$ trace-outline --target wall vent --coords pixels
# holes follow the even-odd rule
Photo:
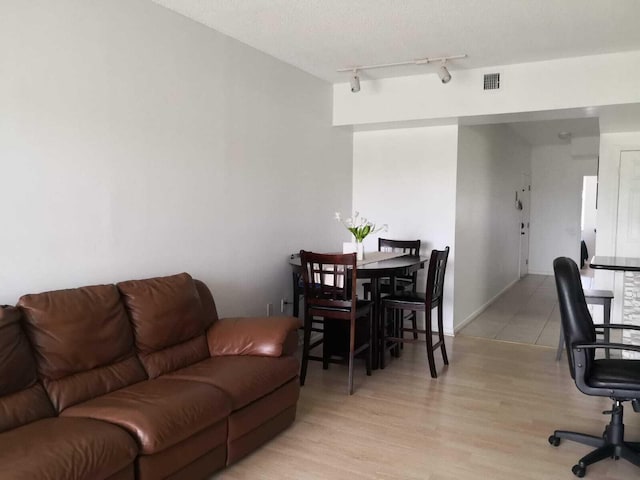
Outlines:
[[[484,74],[484,90],[495,90],[500,89],[500,73],[493,73],[489,74]]]

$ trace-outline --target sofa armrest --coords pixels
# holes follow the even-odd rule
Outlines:
[[[298,340],[298,330],[301,325],[300,320],[294,317],[281,316],[277,317],[235,318],[220,319],[207,330],[207,340],[211,356],[240,355],[249,355],[277,357],[294,354],[297,348]]]

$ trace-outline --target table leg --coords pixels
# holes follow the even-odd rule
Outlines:
[[[299,314],[299,302],[300,292],[299,283],[300,275],[296,272],[292,272],[293,288],[293,316],[298,318]]]
[[[603,320],[605,325],[610,325],[611,305],[611,299],[607,298],[603,302],[604,316]],[[610,329],[606,328],[604,330],[604,339],[606,343],[610,343]],[[610,359],[610,350],[605,348],[605,358]]]

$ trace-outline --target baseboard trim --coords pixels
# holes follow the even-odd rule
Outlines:
[[[499,292],[465,319],[458,325],[454,327],[454,335],[456,334],[473,320],[482,313],[492,304],[504,293],[516,283],[520,280],[520,278],[516,278],[508,284]]]
[[[548,276],[550,275],[554,275],[553,271],[539,271],[531,270],[527,273],[529,274],[538,275],[544,275]]]

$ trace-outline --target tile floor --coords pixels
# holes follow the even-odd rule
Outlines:
[[[554,277],[542,275],[527,275],[521,279],[503,294],[482,313],[461,331],[461,335],[487,338],[512,342],[557,347],[560,330],[560,316]],[[589,268],[581,270],[583,285],[585,289],[591,288],[593,273]]]

